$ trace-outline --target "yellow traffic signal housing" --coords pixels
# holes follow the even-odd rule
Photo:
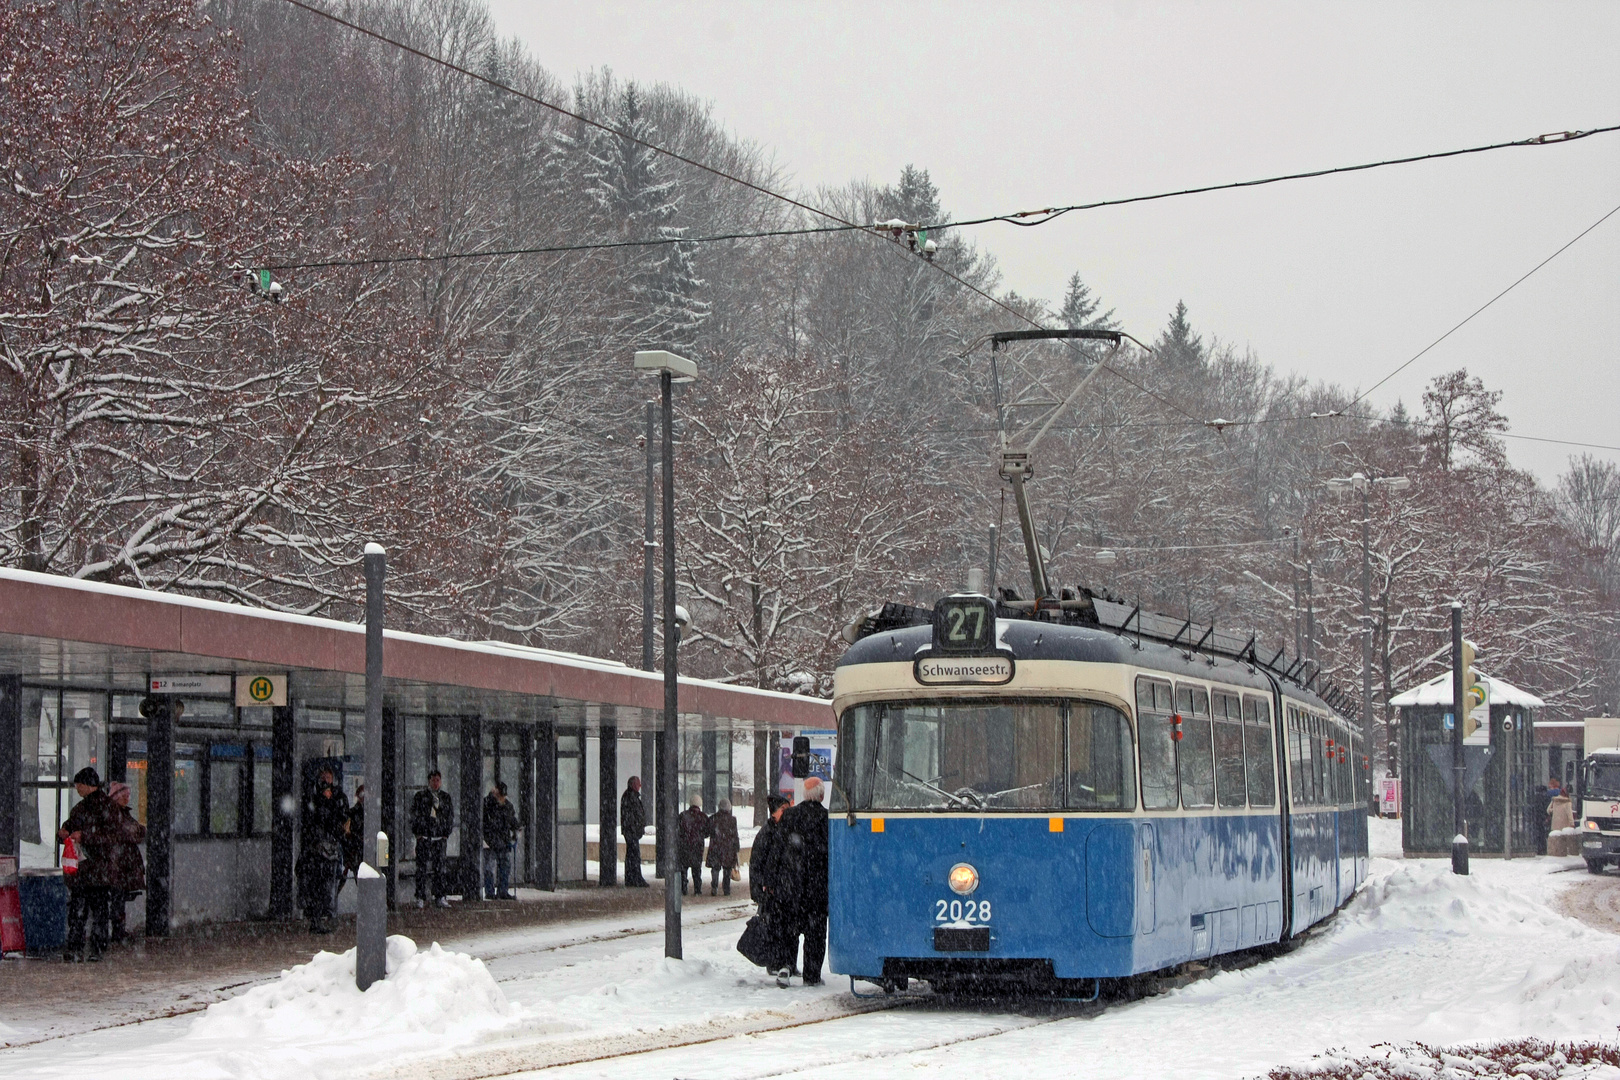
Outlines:
[[[1480,725],[1472,716],[1474,709],[1486,704],[1488,695],[1485,684],[1481,682],[1473,667],[1477,649],[1473,644],[1465,640],[1462,647],[1463,703],[1461,711],[1464,739],[1472,736]]]

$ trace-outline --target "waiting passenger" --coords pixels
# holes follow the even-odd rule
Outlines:
[[[343,844],[344,882],[351,875],[357,876],[360,864],[363,860],[365,825],[365,787],[362,783],[357,789],[355,799],[349,810],[344,827]]]
[[[63,956],[64,962],[100,961],[107,944],[107,907],[114,879],[113,853],[119,830],[116,818],[117,807],[101,789],[99,773],[87,766],[74,775],[73,782],[80,799],[58,831],[58,839],[64,842],[71,838],[79,852],[77,868],[72,874],[65,874],[69,894],[67,935]]]
[[[624,863],[624,883],[626,887],[648,887],[641,869],[640,842],[646,826],[646,818],[639,777],[631,776],[620,802],[619,826],[626,843],[626,851]]]
[[[108,795],[118,809],[116,817],[117,833],[113,854],[113,876],[107,906],[111,942],[118,943],[126,940],[126,905],[141,895],[146,889],[145,865],[139,845],[146,837],[146,827],[133,817],[129,809],[131,793],[128,783],[114,782],[108,785]]]
[[[454,804],[449,794],[441,790],[442,776],[437,769],[428,774],[428,787],[415,795],[412,803],[411,826],[415,841],[416,874],[415,897],[417,908],[425,908],[429,895],[440,908],[449,908],[444,871],[446,843],[454,827]]]
[[[730,896],[731,876],[738,866],[740,843],[737,825],[729,800],[721,799],[716,813],[709,820],[712,839],[709,844],[706,865],[710,868],[711,896],[715,896],[722,885],[725,896]]]
[[[482,817],[484,843],[487,850],[483,870],[485,900],[516,900],[510,891],[511,853],[518,834],[518,823],[514,808],[508,800],[508,788],[505,782],[497,782],[484,800]],[[499,889],[497,893],[497,874]]]
[[[680,814],[678,820],[678,871],[681,876],[681,890],[684,896],[687,890],[687,878],[689,873],[694,894],[701,895],[701,878],[704,859],[704,844],[710,833],[709,817],[701,810],[701,797],[693,793],[688,809]]]
[[[790,919],[788,956],[798,953],[798,938],[803,937],[803,984],[809,987],[822,984],[821,970],[826,948],[828,912],[829,839],[828,814],[822,804],[826,789],[819,778],[811,777],[804,781],[804,800],[784,814],[780,825],[785,837],[781,842],[787,865],[785,903]],[[790,965],[778,970],[778,986],[788,986]]]
[[[337,895],[344,879],[343,842],[348,816],[348,803],[330,768],[322,768],[314,794],[306,804],[301,824],[301,851],[298,868],[301,898],[311,934],[328,934],[332,932],[331,920],[336,913]]]

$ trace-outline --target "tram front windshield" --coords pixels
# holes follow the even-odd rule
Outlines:
[[[873,703],[846,710],[840,725],[839,794],[861,810],[1017,811],[1060,809],[1127,810],[1136,808],[1134,750],[1130,723],[1123,713],[1108,705],[1083,701],[981,700]]]

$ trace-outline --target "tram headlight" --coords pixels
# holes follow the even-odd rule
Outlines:
[[[980,883],[979,874],[974,867],[966,863],[958,863],[949,870],[948,883],[952,891],[959,895],[966,896],[974,892]]]

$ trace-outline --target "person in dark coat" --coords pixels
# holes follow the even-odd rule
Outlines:
[[[829,840],[828,816],[823,804],[825,789],[819,778],[811,777],[804,783],[804,800],[784,813],[780,826],[784,835],[782,845],[787,864],[785,876],[786,907],[789,913],[789,956],[798,952],[799,936],[803,937],[803,981],[806,986],[821,985],[821,968],[825,954],[828,912]],[[778,986],[787,986],[791,967],[784,967],[778,973]]]
[[[342,842],[345,883],[349,875],[356,875],[363,858],[363,848],[365,829],[365,788],[363,784],[357,788],[355,799],[348,812],[344,827],[344,833]]]
[[[767,796],[768,818],[757,833],[752,844],[749,868],[750,897],[764,911],[779,891],[781,863],[778,846],[783,836],[779,822],[791,801],[779,795]]]
[[[730,896],[731,871],[738,865],[740,842],[736,821],[729,800],[721,799],[716,813],[709,820],[711,839],[705,864],[710,868],[711,896],[716,895],[723,883],[724,894]]]
[[[302,848],[299,863],[300,889],[311,933],[327,934],[332,932],[331,919],[336,914],[337,896],[344,879],[343,844],[349,817],[348,800],[336,783],[332,769],[322,768],[314,793],[305,804],[300,827]]]
[[[772,943],[770,950],[776,957],[764,965],[774,976],[784,967],[796,974],[796,965],[788,957],[789,913],[785,903],[785,861],[783,842],[785,838],[780,822],[791,801],[779,795],[768,795],[767,800],[768,817],[757,833],[751,847],[749,870],[750,897],[759,907],[759,914]]]
[[[446,842],[454,827],[454,805],[450,794],[441,790],[442,776],[437,769],[428,774],[428,787],[416,793],[412,800],[411,829],[415,839],[416,874],[415,879],[415,899],[417,908],[424,908],[430,896],[439,907],[448,907],[444,869]]]
[[[518,822],[515,809],[508,799],[508,788],[506,782],[497,782],[484,800],[482,815],[484,842],[487,849],[483,875],[486,900],[515,900],[510,890],[511,866],[511,855],[518,833]]]
[[[626,847],[624,863],[624,883],[626,887],[649,887],[641,871],[640,843],[646,827],[646,817],[641,791],[642,784],[639,777],[633,775],[628,781],[626,789],[621,797],[619,809],[619,825]]]
[[[1551,800],[1562,793],[1557,777],[1551,777],[1545,785],[1538,785],[1533,793],[1531,811],[1532,830],[1536,837],[1537,854],[1546,855],[1548,835],[1551,827]]]
[[[678,841],[677,852],[682,894],[687,893],[687,877],[689,872],[694,893],[701,896],[701,880],[705,841],[710,834],[709,818],[701,808],[701,797],[695,794],[691,797],[689,807],[679,815],[677,833]]]
[[[79,853],[76,873],[66,876],[69,895],[67,916],[68,926],[63,956],[64,962],[100,961],[107,945],[108,905],[115,877],[114,861],[119,834],[118,808],[101,788],[100,777],[93,768],[86,767],[76,773],[72,781],[80,799],[58,831],[58,839],[64,842],[71,837]]]
[[[146,827],[135,819],[128,808],[131,795],[129,786],[121,781],[108,784],[108,794],[117,808],[118,835],[113,857],[114,875],[107,907],[111,942],[116,943],[126,940],[126,905],[144,892],[146,887],[145,865],[139,845],[145,839]]]

